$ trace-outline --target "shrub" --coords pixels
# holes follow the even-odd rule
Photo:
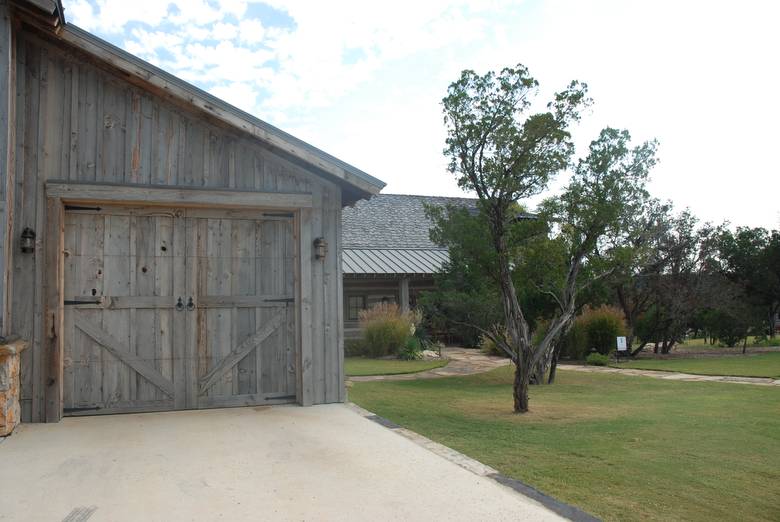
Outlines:
[[[479,342],[479,347],[482,352],[488,355],[491,355],[504,357],[508,357],[505,351],[496,345],[491,338],[483,334],[481,334]]]
[[[350,339],[344,341],[344,348],[345,356],[350,357],[356,356],[360,356],[365,354],[365,350],[364,341],[361,339]]]
[[[754,341],[750,346],[759,347],[776,347],[780,346],[780,336],[776,336],[772,338],[768,337],[765,335],[755,336]]]
[[[416,337],[413,336],[408,338],[404,346],[399,350],[398,354],[398,358],[404,360],[417,360],[422,358],[422,353],[423,349],[421,343]]]
[[[599,353],[592,353],[587,356],[586,360],[586,364],[596,366],[606,366],[609,361],[609,356]]]
[[[365,349],[365,354],[371,357],[379,357],[398,354],[401,349],[406,345],[407,341],[414,333],[414,325],[412,313],[401,313],[397,305],[390,303],[380,303],[369,309],[361,311],[359,316],[360,324],[363,330],[363,342]]]
[[[585,354],[593,349],[603,355],[608,355],[615,350],[615,339],[619,336],[626,335],[626,326],[623,320],[623,313],[616,308],[607,305],[596,308],[586,308],[577,319],[577,325],[584,331],[576,333],[585,337]]]
[[[578,317],[562,341],[561,353],[561,357],[570,359],[583,360],[589,352],[588,343],[588,339],[584,321]]]
[[[626,331],[623,314],[619,309],[605,305],[595,309],[588,309],[583,314],[584,327],[587,338],[588,349],[596,349],[600,354],[607,355],[616,349],[616,337],[625,335]]]

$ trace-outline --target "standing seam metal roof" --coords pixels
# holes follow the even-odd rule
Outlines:
[[[446,206],[450,205],[476,208],[476,199],[409,195],[379,194],[368,200],[359,201],[352,207],[345,208],[342,214],[343,236],[342,265],[344,275],[429,275],[438,272],[449,259],[448,250],[434,243],[430,238],[431,222],[425,214],[425,205]]]

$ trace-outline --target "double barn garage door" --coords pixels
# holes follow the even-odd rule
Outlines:
[[[63,398],[65,414],[113,413],[292,402],[296,401],[295,258],[292,215],[201,209],[143,209],[128,207],[66,207],[64,231],[64,357]]]

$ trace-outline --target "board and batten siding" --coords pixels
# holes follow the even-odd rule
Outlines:
[[[298,304],[311,310],[311,325],[302,325],[303,343],[309,336],[312,353],[311,370],[312,400],[314,404],[343,401],[342,304],[339,252],[341,236],[341,189],[252,138],[128,82],[107,68],[100,67],[77,50],[68,50],[29,30],[16,33],[16,117],[15,176],[13,186],[13,237],[18,239],[24,227],[32,227],[38,234],[35,254],[13,255],[10,273],[10,331],[32,342],[22,359],[22,419],[26,422],[44,420],[45,342],[42,338],[44,301],[43,289],[46,218],[45,182],[53,180],[169,187],[208,187],[274,193],[311,193],[310,226],[300,232],[302,237],[323,237],[330,243],[326,259],[305,264],[300,273],[310,284],[311,301]]]

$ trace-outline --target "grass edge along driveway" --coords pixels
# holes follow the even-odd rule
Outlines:
[[[739,355],[729,355],[717,357],[712,356],[692,358],[658,359],[640,359],[623,363],[609,365],[616,368],[627,368],[676,372],[703,375],[726,375],[730,376],[780,378],[780,352]]]
[[[413,360],[409,361],[397,359],[374,359],[362,357],[345,357],[344,362],[346,376],[362,376],[391,375],[417,373],[445,366],[448,364],[449,360],[445,359],[419,360]]]
[[[634,376],[560,371],[557,384],[531,388],[531,414],[511,414],[512,367],[505,367],[473,376],[408,381],[355,383],[348,394],[351,401],[381,416],[494,467],[505,474],[521,480],[565,502],[571,503],[606,520],[702,520],[732,519],[736,512],[743,520],[778,520],[780,514],[780,390],[772,387],[669,381]]]

